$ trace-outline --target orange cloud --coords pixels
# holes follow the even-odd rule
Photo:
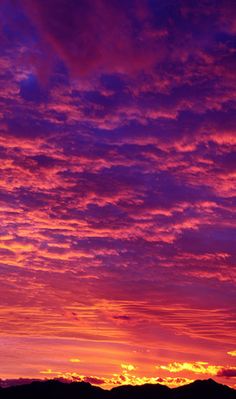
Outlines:
[[[134,365],[130,364],[121,364],[121,368],[124,370],[131,371],[136,370],[136,367]]]
[[[236,349],[235,351],[230,351],[226,353],[229,355],[235,357],[236,355]]]
[[[69,359],[70,362],[75,363],[79,363],[80,361],[80,359],[76,358],[73,358]]]
[[[220,375],[220,373],[224,367],[225,366],[221,366],[209,365],[208,362],[204,362],[198,361],[199,362],[190,363],[186,362],[182,363],[174,362],[167,365],[160,365],[156,366],[156,369],[161,370],[165,370],[171,373],[178,373],[184,371],[192,372],[193,373],[198,374],[219,375]]]
[[[193,382],[193,380],[188,378],[182,377],[156,377],[140,376],[132,375],[126,372],[122,374],[118,374],[114,373],[111,377],[90,376],[86,376],[75,372],[68,372],[54,371],[49,369],[40,372],[40,374],[51,375],[52,377],[47,378],[57,378],[62,379],[66,381],[82,381],[89,382],[94,385],[104,385],[105,388],[110,388],[119,385],[134,385],[153,384],[157,384],[157,383],[171,387],[174,387],[184,385]]]

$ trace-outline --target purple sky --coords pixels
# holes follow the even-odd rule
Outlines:
[[[56,377],[90,381],[108,386],[124,383],[161,382],[170,385],[179,385],[198,378],[212,377],[233,387],[236,383],[236,290],[235,217],[236,137],[235,133],[236,119],[236,5],[234,0],[14,0],[2,0],[0,6],[0,244],[0,379]]]

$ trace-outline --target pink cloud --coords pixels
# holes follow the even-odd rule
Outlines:
[[[97,70],[101,72],[124,72],[133,73],[154,65],[159,58],[162,57],[165,49],[162,43],[162,34],[149,35],[148,43],[145,39],[149,32],[144,27],[140,29],[138,35],[134,35],[133,31],[134,27],[127,10],[122,5],[114,4],[108,4],[101,0],[86,3],[66,2],[62,0],[59,3],[51,1],[49,7],[42,3],[32,7],[32,4],[26,0],[21,1],[29,16],[36,25],[43,40],[54,49],[59,56],[66,62],[73,74],[78,75],[83,75]],[[142,22],[145,14],[142,12],[135,12],[135,3],[134,1],[132,13],[136,23]]]

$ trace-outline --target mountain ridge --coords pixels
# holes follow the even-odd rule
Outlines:
[[[0,399],[51,399],[138,399],[196,399],[200,398],[207,399],[236,399],[236,390],[225,385],[218,383],[211,379],[201,380],[197,380],[189,384],[174,388],[170,388],[164,385],[160,384],[128,385],[124,385],[107,390],[97,386],[92,385],[87,382],[76,382],[66,383],[53,379],[55,380],[38,381],[34,381],[28,384],[8,387],[0,389]]]

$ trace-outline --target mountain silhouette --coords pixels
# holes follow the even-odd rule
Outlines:
[[[225,385],[219,384],[211,379],[206,380],[197,380],[190,384],[173,389],[171,398],[176,399],[200,399],[198,398],[207,399],[227,399],[236,398],[236,390],[233,389]]]
[[[166,386],[159,384],[146,384],[139,386],[125,385],[118,387],[113,388],[111,389],[109,398],[116,399],[128,399],[132,398],[143,399],[154,399],[158,398],[163,399],[167,399],[170,397],[171,389]]]
[[[32,382],[31,384],[14,386],[5,388],[0,388],[0,399],[236,399],[236,390],[224,385],[218,383],[211,379],[206,380],[198,380],[190,384],[176,388],[170,388],[160,384],[146,384],[138,386],[125,385],[113,388],[109,391],[85,382],[79,382],[65,383],[55,380],[42,381]]]

